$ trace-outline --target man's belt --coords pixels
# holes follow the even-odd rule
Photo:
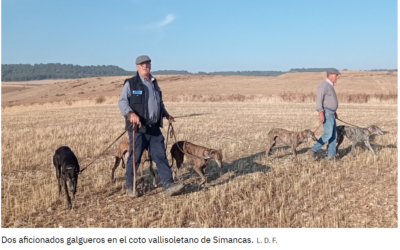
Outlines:
[[[325,107],[322,109],[327,110],[328,110],[332,112],[336,113],[336,110]]]

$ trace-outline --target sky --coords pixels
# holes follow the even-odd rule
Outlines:
[[[197,1],[175,0],[154,1],[149,0],[1,0],[1,64],[15,64],[58,63],[80,65],[115,65],[127,70],[136,70],[135,63],[136,56],[147,55],[152,59],[152,70],[186,70],[193,73],[199,72],[269,70],[287,71],[293,68],[319,68],[334,67],[340,70],[396,69],[398,51],[397,0],[301,0],[241,0],[201,0]]]

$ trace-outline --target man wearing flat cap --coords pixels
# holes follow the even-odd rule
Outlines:
[[[136,63],[137,71],[136,76],[125,80],[118,104],[121,112],[125,119],[125,129],[128,131],[130,152],[128,158],[126,166],[126,192],[129,197],[138,197],[137,193],[133,194],[133,161],[132,157],[133,141],[135,142],[135,155],[136,169],[138,169],[143,151],[147,149],[156,165],[160,179],[165,191],[166,195],[170,196],[176,194],[184,188],[183,184],[174,184],[172,175],[166,155],[163,136],[160,129],[163,125],[163,116],[169,121],[173,123],[174,119],[166,110],[162,99],[162,95],[156,79],[150,74],[151,66],[151,60],[147,55],[137,56]],[[133,129],[135,129],[134,139],[133,138]]]
[[[328,143],[328,160],[332,161],[336,163],[340,163],[341,162],[340,158],[336,157],[336,140],[337,138],[336,123],[335,119],[339,118],[336,111],[338,107],[338,101],[336,93],[334,87],[340,74],[338,70],[334,68],[328,68],[327,71],[327,79],[319,85],[317,93],[316,102],[316,109],[318,113],[320,122],[323,123],[324,133],[308,152],[311,158],[317,159],[317,153],[322,147],[326,143]]]

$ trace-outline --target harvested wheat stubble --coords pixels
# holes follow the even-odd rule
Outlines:
[[[147,189],[145,194],[133,201],[124,194],[124,172],[120,167],[116,172],[116,184],[110,184],[113,149],[93,164],[80,178],[72,215],[65,211],[65,199],[58,194],[54,168],[50,158],[58,146],[67,145],[75,152],[82,167],[101,152],[124,130],[124,123],[116,104],[98,103],[94,100],[68,104],[58,103],[29,106],[23,109],[19,107],[9,107],[2,110],[2,227],[253,227],[397,227],[397,104],[340,104],[340,119],[365,127],[373,123],[391,133],[376,138],[372,142],[377,158],[364,148],[358,146],[355,158],[348,154],[350,144],[346,139],[340,148],[344,164],[336,166],[325,159],[326,150],[321,152],[322,160],[315,162],[308,159],[306,151],[313,144],[309,140],[298,147],[298,163],[293,162],[290,150],[285,147],[275,147],[272,159],[265,161],[265,140],[268,132],[273,126],[298,131],[308,128],[315,128],[317,116],[312,103],[228,103],[222,102],[214,103],[188,102],[184,104],[166,101],[167,110],[174,116],[179,117],[174,125],[178,140],[187,140],[197,144],[222,149],[224,157],[224,168],[221,176],[217,166],[212,163],[206,170],[208,185],[204,188],[197,185],[199,178],[191,169],[189,163],[185,162],[182,171],[184,181],[187,185],[184,194],[166,199],[161,188]],[[317,138],[323,133],[320,129],[316,134]]]
[[[163,91],[163,100],[178,102],[229,102],[267,102],[271,103],[284,101],[293,102],[312,102],[318,86],[326,77],[325,72],[306,72],[304,73],[289,73],[275,77],[241,76],[195,75],[156,75],[158,82]],[[122,85],[127,76],[113,76],[109,77],[99,77],[63,80],[50,80],[23,82],[27,89],[22,91],[2,93],[2,107],[33,103],[64,102],[93,99],[104,97],[111,97],[116,98],[108,104],[116,103],[121,92]],[[341,102],[348,102],[397,103],[397,73],[381,72],[342,71],[335,89]],[[20,86],[22,82],[2,82],[2,87]]]

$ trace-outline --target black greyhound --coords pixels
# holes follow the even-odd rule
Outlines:
[[[61,195],[61,189],[62,181],[64,184],[64,189],[65,191],[69,209],[72,209],[72,205],[67,186],[68,181],[70,191],[72,191],[73,195],[73,200],[75,199],[75,195],[77,187],[78,177],[80,169],[77,158],[73,152],[69,147],[65,146],[60,146],[55,152],[53,159],[53,163],[56,169],[56,174],[58,181],[59,194]]]

